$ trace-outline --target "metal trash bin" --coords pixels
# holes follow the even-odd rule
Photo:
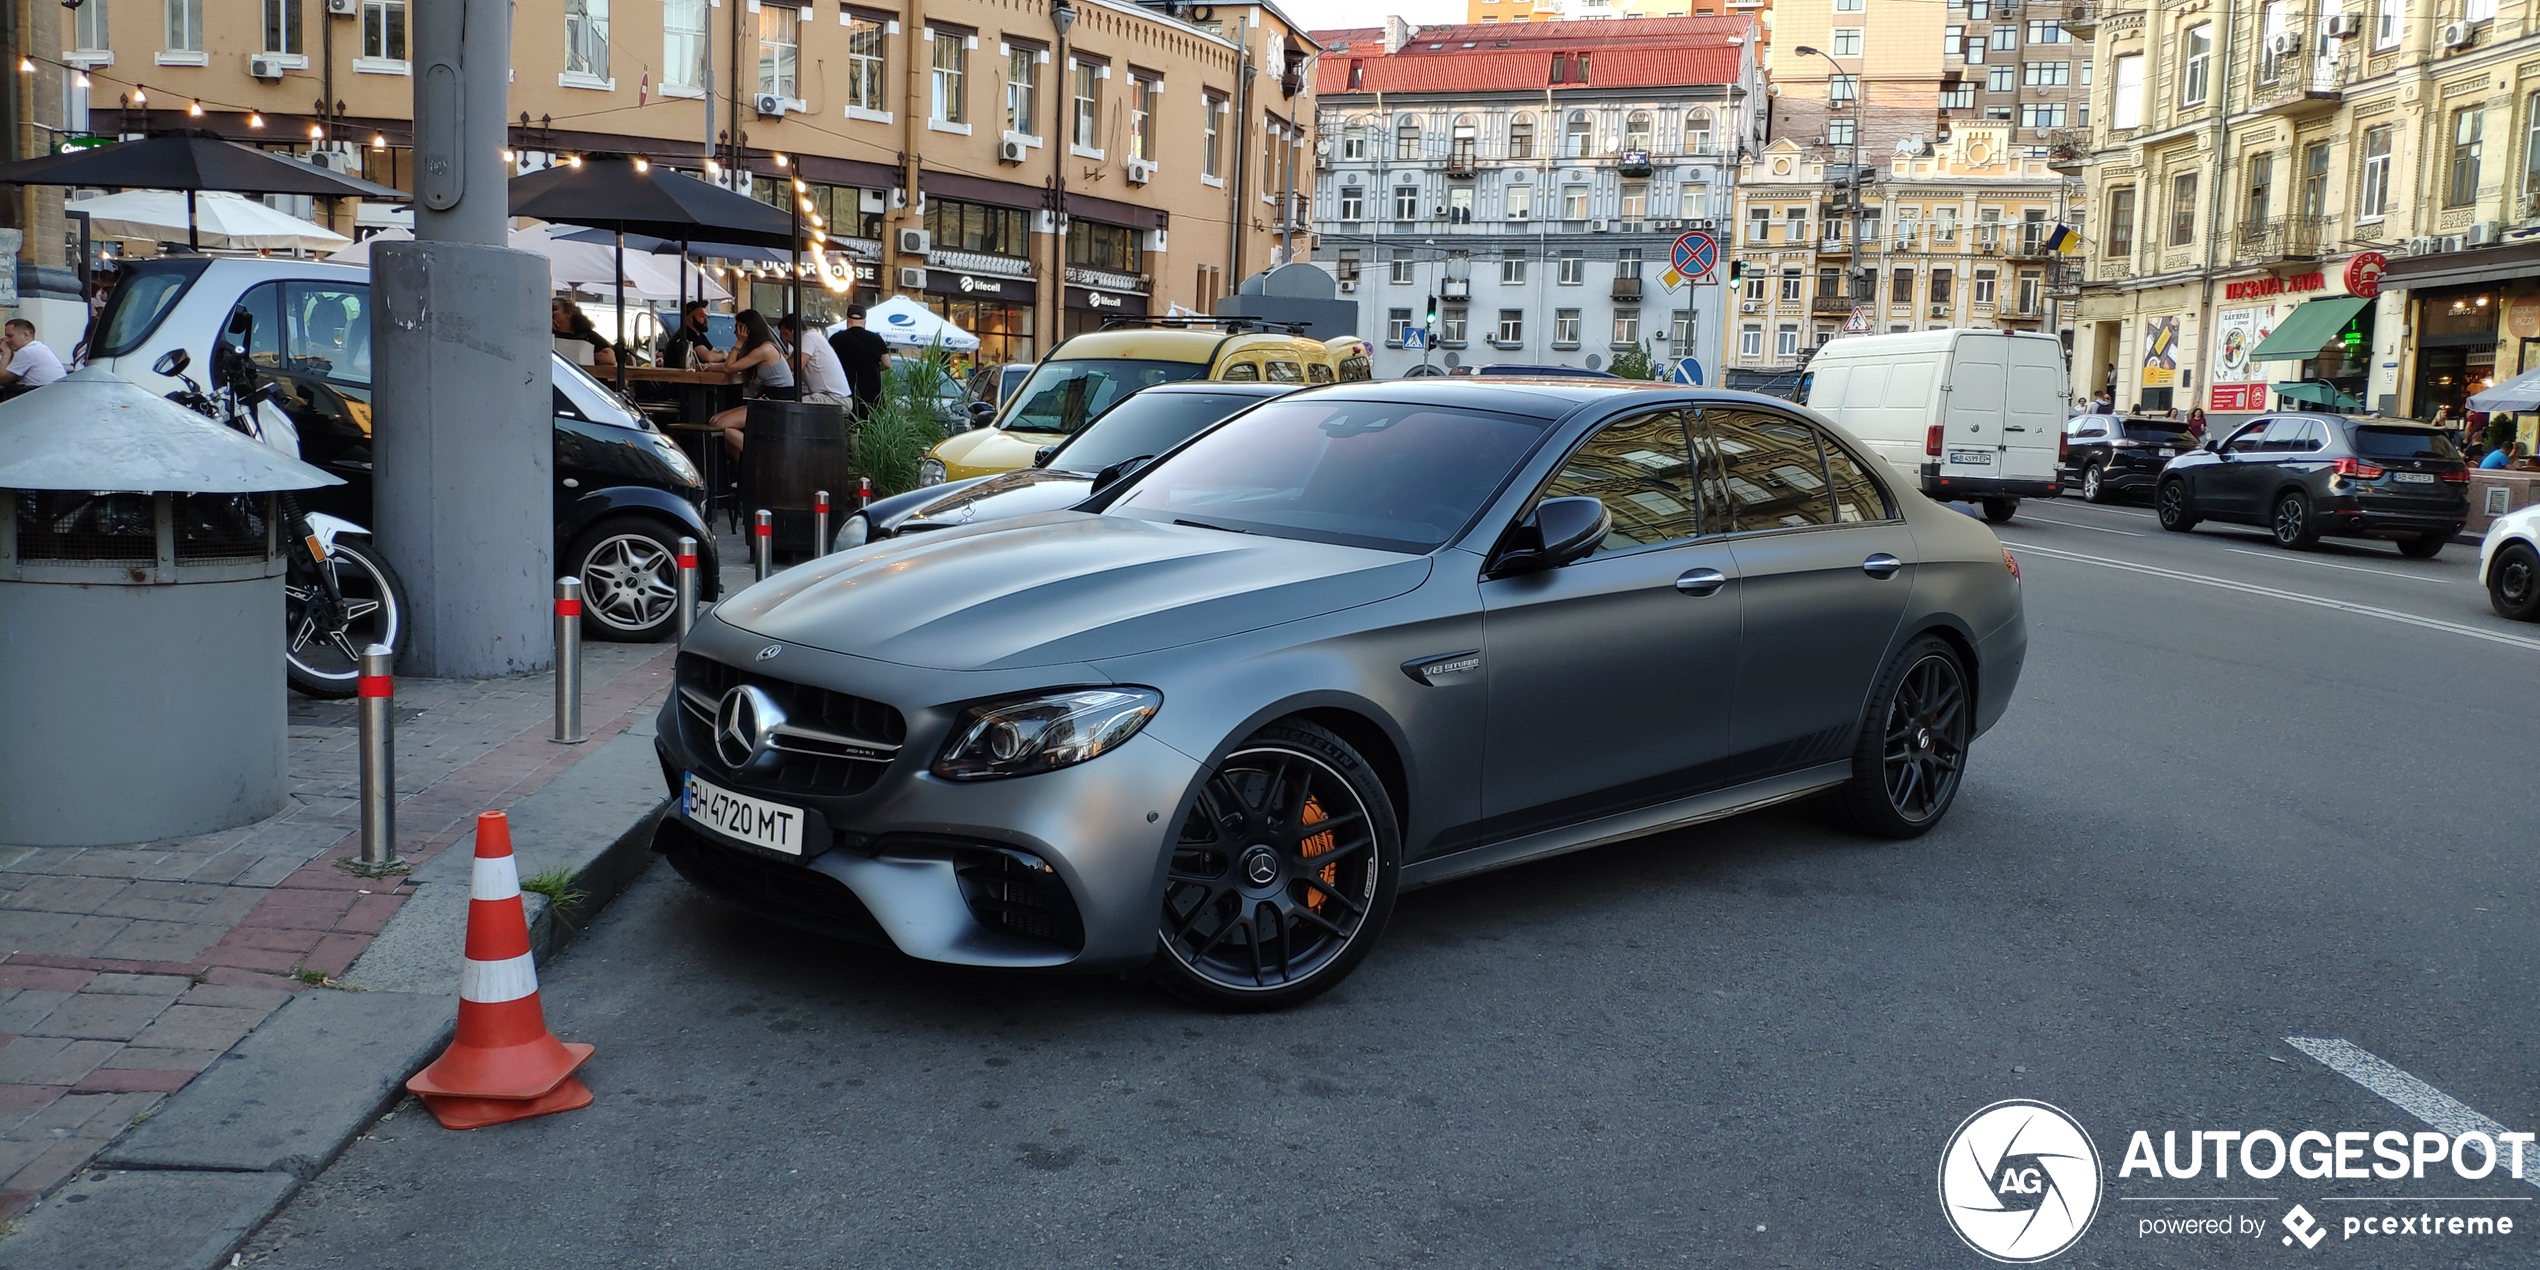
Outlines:
[[[0,766],[13,793],[0,799],[0,844],[54,846],[108,845],[208,832],[261,820],[284,809],[288,791],[282,528],[273,491],[337,484],[339,480],[95,367],[0,405],[0,698],[9,705],[10,726],[0,729]]]
[[[801,557],[812,552],[814,493],[826,489],[836,501],[855,489],[854,465],[843,406],[825,403],[760,399],[749,402],[741,461],[740,485],[744,517],[760,508],[772,511],[772,549],[778,556]],[[844,513],[832,514],[833,531]]]

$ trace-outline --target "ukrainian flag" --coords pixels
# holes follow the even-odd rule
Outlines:
[[[2068,254],[2074,254],[2080,250],[2081,242],[2078,235],[2069,225],[2056,224],[2045,238],[2044,245],[2047,251]]]

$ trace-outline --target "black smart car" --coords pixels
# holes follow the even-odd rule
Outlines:
[[[2088,414],[2072,417],[2066,425],[2062,483],[2077,488],[2087,503],[2106,503],[2125,493],[2150,493],[2167,461],[2197,448],[2184,423],[2175,419],[2129,415]]]
[[[2262,415],[2225,438],[2171,461],[2159,475],[2155,503],[2163,528],[2184,533],[2206,519],[2266,527],[2281,546],[2304,549],[2323,536],[2392,539],[2408,557],[2432,558],[2463,525],[2469,511],[2467,468],[2459,451],[2443,431],[2412,421],[2315,413]]]

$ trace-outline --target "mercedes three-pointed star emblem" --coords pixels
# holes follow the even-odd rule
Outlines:
[[[785,720],[784,712],[767,693],[754,685],[741,685],[728,690],[718,704],[714,733],[714,744],[719,758],[732,770],[744,769],[765,754],[775,731]]]

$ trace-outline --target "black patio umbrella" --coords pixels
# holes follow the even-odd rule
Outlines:
[[[190,246],[195,192],[207,190],[254,194],[280,194],[408,200],[410,193],[226,140],[205,131],[162,135],[0,165],[0,184],[180,190],[187,194]]]
[[[513,178],[509,207],[512,215],[612,231],[617,237],[617,274],[623,279],[624,235],[633,234],[671,240],[700,240],[792,250],[799,282],[800,220],[795,208],[780,209],[642,159],[584,159]],[[622,280],[618,298],[619,342],[625,341]],[[623,362],[618,383],[623,388]]]

